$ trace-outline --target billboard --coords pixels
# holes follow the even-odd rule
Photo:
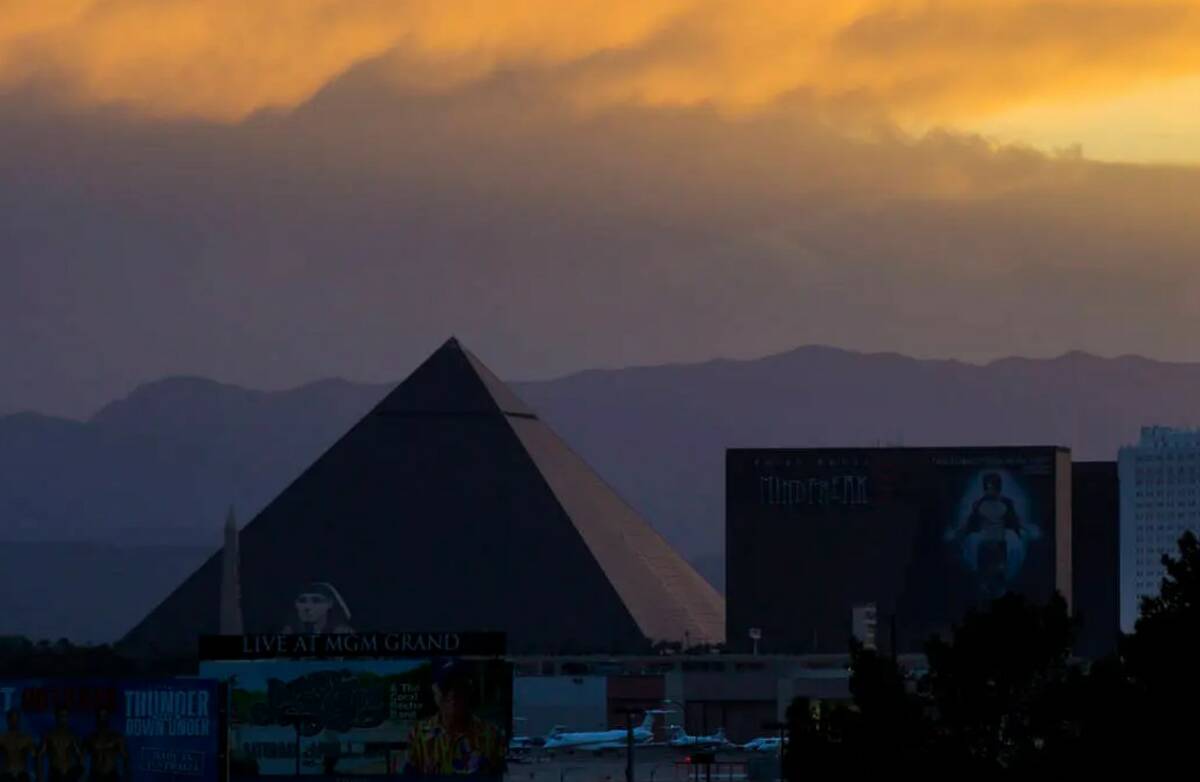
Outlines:
[[[875,604],[884,647],[890,648],[894,632],[900,651],[918,651],[929,635],[945,631],[967,611],[1011,592],[1042,600],[1059,588],[1069,598],[1069,562],[1060,555],[1069,551],[1069,452],[1057,448],[867,449],[736,450],[727,455],[727,531],[729,638],[743,640],[751,628],[762,628],[762,649],[823,652],[844,652],[854,630],[851,619],[856,606]]]
[[[342,634],[324,633],[298,634],[290,633],[202,636],[199,640],[199,655],[202,660],[230,660],[326,658],[343,659],[350,658],[373,659],[403,657],[427,658],[436,657],[502,657],[506,652],[506,638],[503,633],[487,632],[402,632],[398,633],[350,633]]]
[[[85,779],[97,782],[153,782],[169,780],[216,781],[221,773],[221,725],[218,683],[194,679],[134,680],[79,679],[0,680],[0,702],[8,723],[9,737],[7,774],[16,782],[22,778],[68,782]],[[17,771],[19,759],[13,755],[23,756],[24,775]]]
[[[451,657],[396,659],[249,659],[201,662],[202,674],[227,681],[229,696],[229,744],[231,777],[312,775],[335,777],[366,775],[432,778],[458,776],[499,777],[504,773],[511,719],[512,667],[500,660]]]

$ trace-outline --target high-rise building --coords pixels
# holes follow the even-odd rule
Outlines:
[[[1072,465],[1072,557],[1073,601],[1076,618],[1081,621],[1076,640],[1076,652],[1093,660],[1116,650],[1119,624],[1119,493],[1117,462],[1077,462]]]
[[[1120,614],[1122,631],[1133,631],[1142,597],[1157,595],[1165,572],[1161,562],[1163,555],[1177,553],[1177,541],[1186,530],[1200,530],[1200,431],[1155,426],[1143,428],[1138,444],[1121,448],[1119,457],[1120,509]]]

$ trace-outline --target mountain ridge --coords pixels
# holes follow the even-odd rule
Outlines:
[[[1108,363],[1136,363],[1140,365],[1187,368],[1200,367],[1200,361],[1188,361],[1157,359],[1137,354],[1125,353],[1113,356],[1104,356],[1081,349],[1072,349],[1050,357],[1003,356],[979,362],[953,358],[917,357],[895,351],[863,351],[811,343],[751,358],[716,357],[699,361],[682,361],[580,369],[545,378],[506,380],[509,385],[519,386],[560,382],[582,376],[591,376],[620,372],[753,364],[807,352],[820,352],[866,358],[900,359],[908,362],[974,368],[989,368],[997,365],[1054,363],[1079,358]],[[251,386],[192,374],[165,375],[140,383],[124,395],[106,402],[90,415],[78,417],[55,415],[32,409],[22,409],[0,414],[0,420],[24,416],[35,416],[48,419],[85,423],[100,419],[114,406],[161,388],[194,383],[198,385],[249,393],[266,398],[274,397],[326,387],[376,387],[385,391],[401,382],[378,382],[358,381],[336,376],[327,376],[279,389],[258,389]]]
[[[1119,446],[1136,440],[1141,425],[1200,425],[1200,364],[1157,361],[1138,356],[1105,358],[1075,350],[1049,359],[1006,358],[982,364],[807,346],[764,357],[581,371],[551,379],[508,383],[511,389],[720,589],[723,581],[724,450],[731,447],[938,446],[1050,444],[1072,447],[1075,460],[1114,460]],[[145,383],[83,421],[24,413],[0,417],[0,541],[130,544],[217,548],[226,511],[233,504],[241,521],[248,521],[393,387],[328,378],[284,390],[260,391],[191,375]],[[39,587],[0,581],[0,586],[37,593]]]

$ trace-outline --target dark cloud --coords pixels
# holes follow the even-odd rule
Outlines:
[[[291,113],[259,114],[239,125],[144,120],[117,112],[51,109],[28,95],[10,95],[0,103],[0,352],[5,359],[0,411],[27,408],[82,414],[144,380],[172,373],[200,374],[255,386],[280,387],[331,374],[372,381],[398,379],[450,332],[460,335],[507,378],[538,377],[591,366],[753,355],[806,343],[980,359],[1006,354],[1048,355],[1073,348],[1196,360],[1200,176],[1196,170],[1095,164],[941,133],[915,140],[881,127],[851,138],[823,123],[821,109],[799,94],[762,114],[731,118],[707,109],[617,108],[583,114],[559,108],[536,72],[502,74],[454,92],[400,98],[378,89],[379,71],[366,64]]]

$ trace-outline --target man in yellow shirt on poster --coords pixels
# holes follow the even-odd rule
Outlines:
[[[472,714],[472,703],[475,693],[475,684],[468,664],[455,660],[434,661],[433,680],[433,694],[437,712],[432,716],[415,724],[408,738],[408,757],[404,774],[411,776],[435,777],[466,775],[499,777],[504,773],[505,747],[501,730]]]

